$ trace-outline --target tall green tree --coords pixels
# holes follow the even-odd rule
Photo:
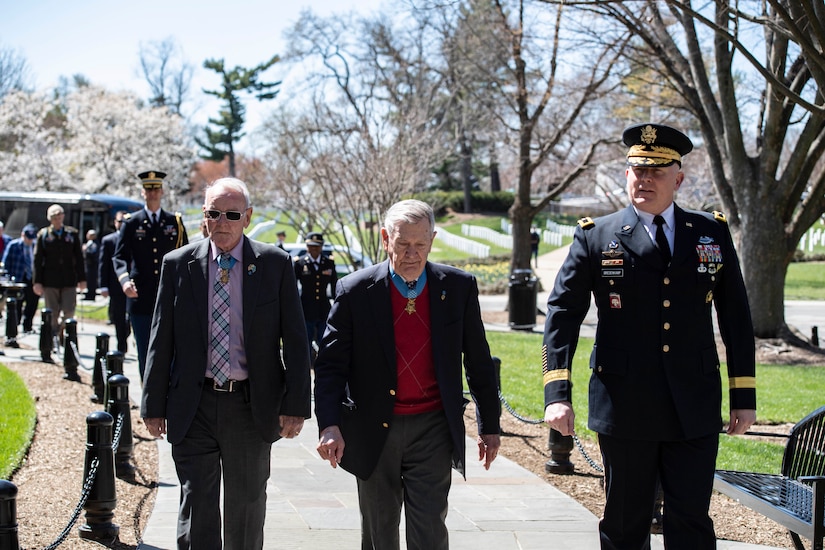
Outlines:
[[[245,123],[246,108],[241,100],[241,94],[249,94],[259,101],[270,100],[277,96],[281,82],[263,82],[259,80],[261,74],[280,60],[277,54],[268,61],[251,68],[237,66],[228,71],[223,60],[212,59],[204,61],[204,68],[212,70],[222,76],[220,89],[210,90],[203,89],[204,93],[214,96],[225,103],[219,111],[218,117],[209,119],[209,125],[205,127],[205,139],[195,137],[198,144],[207,153],[200,155],[205,159],[220,162],[228,157],[229,175],[235,177],[235,154],[234,145],[244,136],[243,127]]]

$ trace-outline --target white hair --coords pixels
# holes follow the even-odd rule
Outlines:
[[[396,203],[389,208],[384,219],[384,229],[391,235],[400,223],[414,224],[424,219],[428,220],[431,232],[435,232],[435,219],[434,212],[431,206],[423,201],[412,199],[408,199]]]

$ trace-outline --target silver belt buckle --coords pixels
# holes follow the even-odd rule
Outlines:
[[[233,392],[234,390],[233,386],[235,381],[233,380],[228,380],[228,387],[223,387],[218,384],[217,380],[213,378],[213,390],[219,392]]]

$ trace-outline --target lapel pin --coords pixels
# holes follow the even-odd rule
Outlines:
[[[444,290],[443,289],[441,295],[441,299],[443,302],[446,298],[446,291]]]
[[[254,274],[256,272],[257,268],[255,264],[249,264],[247,267],[247,274],[250,275]]]

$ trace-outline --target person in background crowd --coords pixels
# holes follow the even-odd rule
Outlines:
[[[276,233],[277,238],[277,242],[276,244],[279,248],[284,249],[284,245],[286,236],[286,232],[282,230],[281,230]]]
[[[46,210],[50,225],[41,229],[37,234],[34,252],[33,275],[33,290],[35,294],[44,298],[45,307],[52,311],[52,333],[60,336],[62,346],[62,327],[65,319],[74,318],[78,290],[86,291],[86,276],[81,244],[81,236],[76,228],[64,225],[64,208],[58,204],[53,204]]]
[[[34,242],[37,236],[37,227],[33,224],[27,224],[22,230],[19,238],[13,240],[5,247],[2,257],[3,265],[9,276],[13,277],[15,281],[26,285],[22,299],[16,302],[18,322],[22,322],[22,331],[27,334],[33,332],[33,323],[37,310],[39,298],[34,292],[32,280],[33,274],[33,254]]]
[[[87,276],[87,284],[86,293],[84,299],[88,301],[94,301],[95,299],[98,287],[98,279],[100,247],[96,240],[97,238],[97,232],[93,229],[89,229],[86,234],[86,241],[82,247],[85,268]]]
[[[6,246],[10,243],[12,239],[7,235],[5,233],[5,228],[4,223],[0,220],[0,259],[4,255]],[[0,317],[1,319],[5,310],[5,300],[0,299]]]
[[[583,217],[548,300],[543,356],[545,422],[564,436],[575,433],[571,396],[571,366],[582,322],[594,297],[599,319],[591,360],[588,427],[597,433],[605,472],[606,501],[599,529],[602,549],[650,548],[651,519],[659,480],[664,494],[663,533],[666,548],[692,550],[717,548],[709,512],[721,424],[722,386],[712,315],[714,305],[726,351],[730,407],[728,434],[743,434],[756,419],[755,345],[747,294],[729,229],[723,214],[682,210],[673,200],[683,182],[682,159],[694,146],[680,130],[649,122],[627,128],[621,137],[627,148],[626,188],[631,205],[623,210],[595,220]]]
[[[118,210],[113,221],[115,231],[103,237],[101,241],[98,269],[98,279],[101,295],[109,300],[108,305],[108,313],[111,324],[115,327],[117,343],[117,350],[125,354],[128,349],[128,338],[130,330],[126,305],[126,297],[114,271],[113,258],[126,212]]]
[[[540,235],[536,227],[531,229],[530,240],[531,252],[534,262],[534,267],[538,267],[538,259],[540,239]]]
[[[309,353],[290,255],[274,246],[248,239],[243,232],[249,224],[253,210],[246,184],[236,178],[222,178],[207,187],[203,207],[210,237],[165,255],[154,317],[140,412],[151,435],[158,438],[167,433],[181,486],[177,535],[178,549],[211,550],[229,549],[248,550],[263,549],[267,481],[269,477],[271,444],[281,437],[294,438],[311,412]],[[223,524],[220,510],[221,476],[223,480]]]
[[[113,263],[118,280],[127,299],[127,308],[136,344],[140,378],[143,379],[150,333],[152,313],[159,283],[162,258],[166,253],[189,243],[180,213],[170,213],[161,208],[164,172],[148,171],[137,174],[142,186],[141,191],[145,204],[144,208],[132,214],[126,214],[113,259]]]
[[[322,233],[314,232],[308,234],[306,241],[307,254],[300,257],[294,264],[296,278],[301,284],[301,299],[309,344],[313,349],[313,353],[320,343],[326,327],[326,322],[330,309],[330,299],[337,280],[337,275],[333,259],[322,254],[324,241]]]
[[[447,514],[452,465],[464,475],[465,439],[462,363],[468,387],[476,406],[478,457],[487,469],[495,459],[500,445],[499,403],[496,373],[483,327],[475,277],[460,270],[427,261],[435,235],[433,209],[417,199],[394,204],[386,214],[381,236],[388,259],[380,264],[355,272],[337,282],[335,299],[315,367],[315,404],[320,436],[317,451],[322,458],[356,475],[361,518],[362,548],[398,549],[402,504],[405,511],[407,549],[444,550],[448,548]]]

